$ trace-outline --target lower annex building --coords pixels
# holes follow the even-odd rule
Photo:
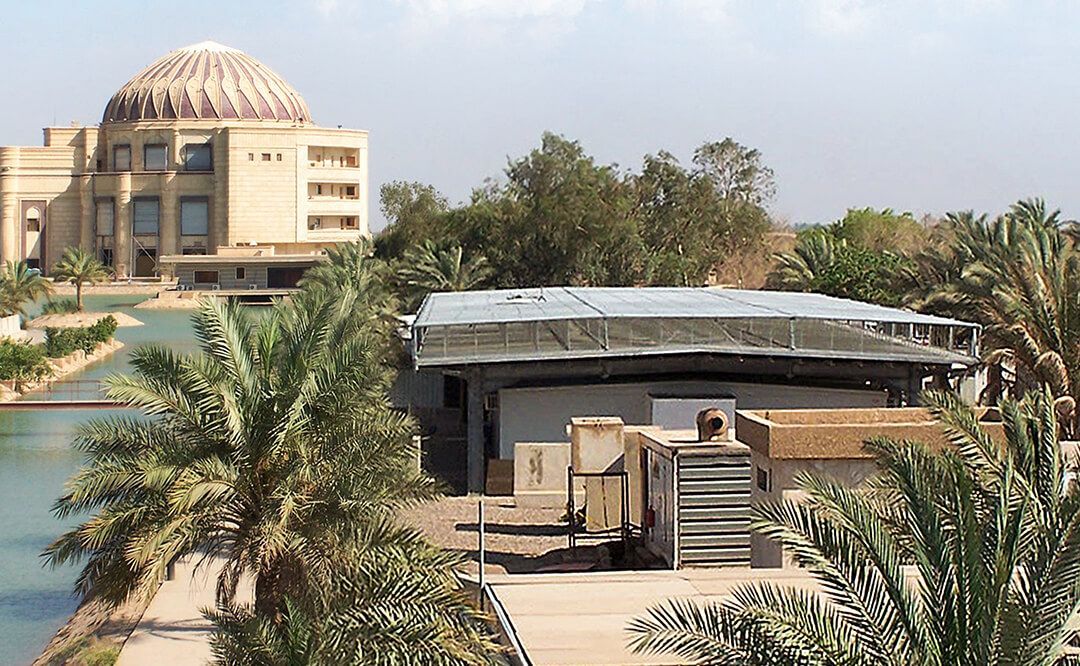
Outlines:
[[[316,126],[302,96],[271,69],[243,52],[212,42],[204,42],[170,52],[138,73],[109,99],[99,126],[45,127],[43,147],[0,146],[0,260],[22,260],[46,273],[67,247],[78,246],[94,253],[121,278],[175,275],[181,283],[200,288],[243,289],[290,287],[330,246],[368,235],[367,131]]]

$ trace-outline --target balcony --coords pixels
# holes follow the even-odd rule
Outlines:
[[[355,215],[336,216],[314,216],[308,216],[307,233],[309,239],[320,239],[331,240],[344,239],[348,240],[353,239],[360,233],[359,217]],[[347,202],[355,206],[356,202]]]
[[[324,169],[352,169],[359,168],[359,150],[347,148],[308,146],[308,166],[312,168]]]

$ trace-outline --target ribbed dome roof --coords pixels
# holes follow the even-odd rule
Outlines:
[[[102,122],[119,122],[161,119],[197,119],[310,122],[310,113],[301,95],[279,76],[257,60],[238,50],[208,41],[172,51],[145,68],[113,95],[104,112]]]

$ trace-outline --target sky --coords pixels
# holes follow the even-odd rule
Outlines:
[[[0,42],[0,90],[0,145],[40,145],[42,126],[98,122],[109,96],[144,66],[171,49],[210,39],[244,50],[282,75],[305,97],[317,124],[369,130],[372,228],[383,226],[376,193],[381,184],[396,180],[429,182],[455,203],[537,145],[544,130],[577,140],[599,161],[637,170],[644,155],[667,150],[687,164],[696,145],[728,136],[759,151],[775,173],[777,193],[769,208],[777,219],[799,225],[837,220],[848,207],[887,207],[920,215],[967,209],[998,213],[1018,199],[1040,195],[1070,218],[1080,217],[1080,38],[1080,2],[1024,0],[349,0],[134,2],[0,1],[5,35]]]

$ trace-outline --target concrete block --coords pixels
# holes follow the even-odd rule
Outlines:
[[[559,507],[566,504],[566,490],[567,468],[570,463],[570,442],[518,442],[515,446],[513,465],[513,493],[518,506],[551,507]]]
[[[624,454],[625,442],[625,428],[622,419],[617,417],[585,417],[571,419],[571,463],[576,472],[605,472]]]

